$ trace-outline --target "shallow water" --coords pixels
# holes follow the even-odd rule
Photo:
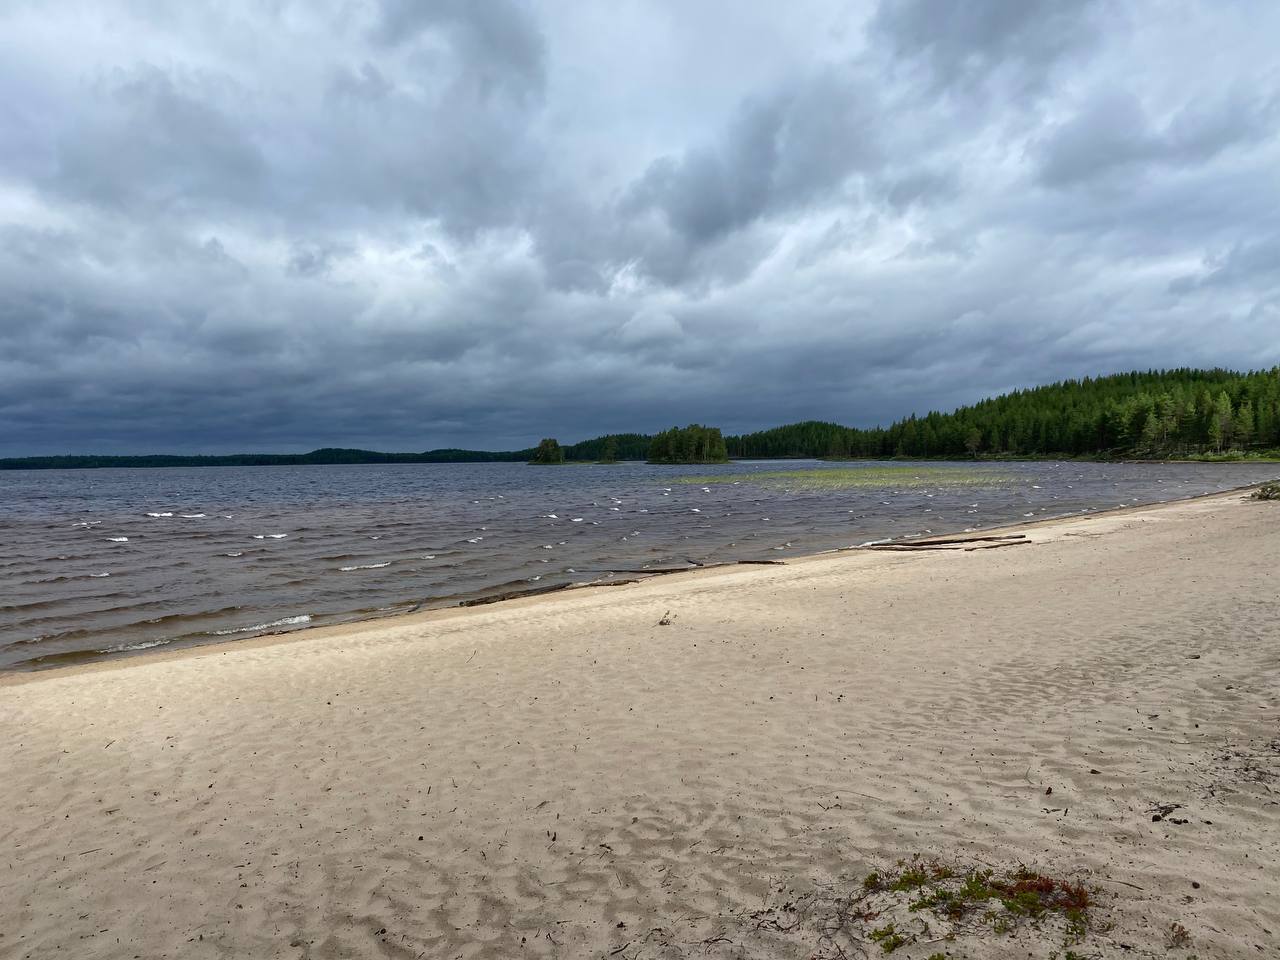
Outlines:
[[[632,464],[540,468],[517,464],[432,464],[0,472],[0,670],[23,670],[123,656],[148,648],[206,643],[454,603],[499,592],[597,579],[616,569],[742,559],[774,559],[875,540],[981,528],[1016,521],[1192,496],[1274,478],[1280,470],[1275,464],[1093,464],[1089,463],[913,464],[856,464],[852,469],[900,468],[870,486],[808,484],[775,472],[830,468],[814,460],[685,467]]]

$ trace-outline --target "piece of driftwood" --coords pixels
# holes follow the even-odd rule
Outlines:
[[[573,584],[567,583],[560,583],[526,589],[509,591],[496,594],[473,598],[460,601],[457,605],[461,607],[468,607],[489,604],[506,600],[538,595],[566,589]]]
[[[1027,539],[1025,534],[1011,534],[1009,535],[994,535],[957,537],[932,537],[903,541],[911,544],[928,545],[935,545],[967,543],[986,541],[1006,541]]]
[[[981,549],[991,549],[1009,546],[1025,545],[1034,542],[1029,540],[1005,540],[997,542],[977,543],[972,546],[965,546],[966,541],[958,541],[954,544],[908,543],[877,544],[858,548],[863,550],[901,552],[950,551],[960,550],[971,551]]]
[[[616,567],[604,568],[579,568],[578,572],[589,573],[645,574],[651,574],[656,575],[686,572],[718,566],[723,566],[728,564],[717,563],[692,567],[658,568],[620,568]]]

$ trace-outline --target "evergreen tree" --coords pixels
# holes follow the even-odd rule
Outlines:
[[[555,438],[543,438],[540,443],[530,463],[540,465],[564,464],[565,460],[564,450]]]

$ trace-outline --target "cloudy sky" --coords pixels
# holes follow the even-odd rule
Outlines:
[[[701,420],[737,432],[811,417],[865,425],[1061,377],[1167,365],[1269,366],[1280,362],[1280,11],[1274,0],[1022,0],[834,2],[491,0],[0,1],[0,453],[300,450],[330,444],[406,450],[455,445],[509,447]]]

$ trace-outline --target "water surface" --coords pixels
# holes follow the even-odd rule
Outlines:
[[[775,559],[876,540],[981,528],[1003,523],[1198,495],[1276,477],[1275,464],[1107,464],[1046,462],[986,464],[858,464],[843,470],[881,471],[866,485],[775,474],[830,469],[817,461],[756,461],[705,468],[644,465],[537,467],[508,463],[0,471],[0,669],[23,670],[125,655],[153,647],[190,645],[445,605],[505,591],[596,579],[621,569],[743,559]]]

